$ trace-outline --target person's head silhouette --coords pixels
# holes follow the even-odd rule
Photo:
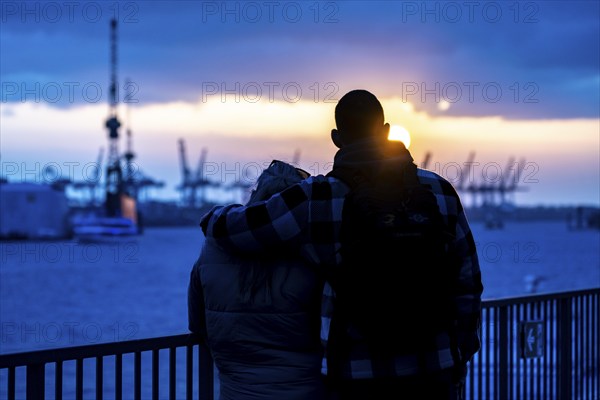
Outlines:
[[[377,97],[367,90],[357,89],[346,93],[339,101],[335,109],[335,118],[337,129],[332,129],[331,136],[333,143],[340,148],[344,145],[361,140],[374,138],[377,139],[386,140],[389,133],[389,124],[385,122],[383,108]]]

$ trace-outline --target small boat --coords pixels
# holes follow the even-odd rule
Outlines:
[[[104,241],[113,238],[136,236],[140,234],[140,230],[135,221],[129,218],[116,216],[115,217],[99,216],[93,215],[84,215],[75,217],[72,222],[73,237],[81,241]]]

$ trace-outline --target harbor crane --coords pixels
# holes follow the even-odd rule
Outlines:
[[[149,188],[161,188],[165,186],[164,181],[158,181],[148,176],[140,170],[139,166],[135,165],[133,161],[136,157],[136,155],[133,150],[133,141],[131,125],[131,114],[129,104],[127,102],[127,118],[126,123],[127,127],[126,132],[126,150],[122,157],[125,162],[125,170],[124,187],[123,191],[137,201],[143,191]],[[125,87],[131,90],[133,87],[131,80],[127,78]],[[126,97],[131,99],[131,93]]]
[[[205,191],[207,187],[215,186],[215,183],[206,179],[205,174],[206,161],[207,153],[207,148],[203,147],[201,151],[193,185],[195,189],[193,192],[193,204],[197,202],[201,205],[206,202],[206,195]]]
[[[473,180],[470,175],[475,156],[475,152],[470,152],[467,161],[464,165],[465,165],[465,170],[460,174],[459,179],[460,179],[457,185],[457,190],[462,191],[466,190],[469,191],[473,191],[475,185]]]
[[[502,215],[505,210],[512,208],[514,201],[514,193],[518,191],[523,191],[528,189],[520,184],[521,179],[521,175],[526,166],[524,157],[517,163],[515,157],[510,156],[504,170],[499,170],[497,176],[487,176],[482,172],[481,176],[477,179],[472,167],[478,164],[475,161],[475,152],[471,151],[468,156],[467,161],[463,164],[465,168],[460,172],[458,180],[455,185],[455,189],[459,192],[465,193],[469,195],[470,202],[470,207],[479,207],[484,212],[486,225],[489,228],[501,228],[503,225]],[[421,167],[426,169],[431,158],[431,153],[427,152]]]
[[[293,155],[291,165],[298,167],[300,160],[301,151],[300,149],[296,149]]]
[[[187,159],[185,140],[179,138],[178,145],[182,180],[180,184],[177,188],[181,193],[183,205],[194,208],[203,205],[206,201],[205,188],[212,186],[216,186],[219,184],[209,180],[205,176],[206,159],[207,153],[207,148],[202,148],[196,172],[194,174],[189,167]]]
[[[427,151],[429,152],[426,152],[424,159],[421,164],[421,168],[423,169],[427,169],[430,161],[431,159],[431,152]]]
[[[109,97],[109,116],[104,126],[109,130],[109,146],[106,173],[106,211],[108,216],[118,216],[121,212],[121,196],[123,192],[123,171],[122,171],[118,145],[120,122],[117,115],[118,98],[117,87],[118,89],[117,74],[117,20],[113,18],[110,24],[110,74]]]
[[[498,189],[500,196],[500,200],[501,204],[511,203],[514,202],[514,198],[510,200],[507,198],[514,196],[515,192],[527,190],[524,186],[519,186],[519,182],[521,181],[521,176],[526,166],[526,162],[525,158],[521,158],[516,168],[512,168],[514,172],[510,181],[504,179]]]
[[[76,190],[86,190],[88,193],[88,206],[93,207],[97,206],[98,201],[97,198],[97,189],[100,183],[101,174],[100,173],[102,169],[102,162],[104,155],[104,148],[100,147],[98,154],[97,159],[94,165],[94,168],[90,170],[90,175],[83,180],[70,182],[71,187]],[[88,170],[86,167],[86,171]]]
[[[127,104],[127,117],[126,124],[127,122],[126,137],[127,140],[126,145],[126,150],[123,156],[125,160],[125,186],[126,190],[133,198],[137,199],[138,191],[134,181],[135,168],[133,164],[133,161],[135,157],[135,153],[133,152],[132,135],[130,117],[130,111],[129,104]],[[129,88],[130,86],[130,82],[128,78],[126,81],[127,82],[126,87]]]

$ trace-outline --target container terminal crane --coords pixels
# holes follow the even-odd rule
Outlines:
[[[106,163],[105,188],[105,197],[103,207],[99,209],[91,207],[85,212],[76,214],[73,218],[73,234],[80,239],[94,239],[105,237],[138,235],[142,232],[141,215],[138,209],[138,196],[141,189],[152,186],[163,187],[164,183],[155,181],[145,176],[133,167],[133,160],[135,156],[132,146],[132,136],[130,126],[127,130],[127,150],[122,156],[119,151],[119,131],[122,125],[119,119],[117,111],[119,103],[117,69],[117,19],[112,19],[110,23],[110,73],[109,96],[109,114],[105,124],[108,131],[108,151]],[[124,158],[125,168],[121,165]]]

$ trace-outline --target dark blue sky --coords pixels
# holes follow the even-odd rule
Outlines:
[[[265,97],[271,87],[275,98],[284,97],[283,86],[290,83],[303,90],[303,99],[316,96],[314,84],[320,87],[319,97],[339,98],[346,91],[359,86],[369,88],[382,97],[402,97],[433,115],[443,113],[456,116],[498,115],[517,119],[598,117],[600,84],[599,37],[600,6],[598,1],[468,2],[370,2],[348,1],[326,2],[210,2],[188,1],[58,2],[5,2],[1,7],[0,70],[3,103],[36,99],[30,91],[39,84],[40,99],[56,100],[56,105],[67,106],[87,101],[79,89],[92,81],[104,89],[108,86],[108,39],[110,18],[116,14],[119,24],[119,68],[120,86],[128,76],[137,86],[135,98],[142,103],[181,101],[194,102],[220,86],[248,94],[256,93],[256,83]],[[438,104],[445,96],[452,106],[446,111],[438,110]],[[55,94],[52,85],[62,87],[62,97]],[[68,96],[68,84],[75,88],[73,99]]]

